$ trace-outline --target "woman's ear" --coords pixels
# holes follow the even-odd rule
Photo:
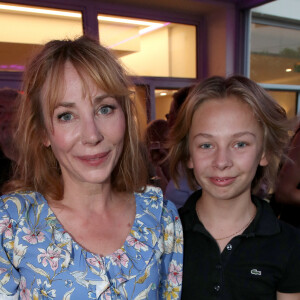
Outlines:
[[[49,139],[48,136],[47,132],[44,131],[43,136],[43,144],[45,147],[49,147],[51,144]]]
[[[45,147],[49,147],[51,144],[50,145],[50,140],[48,139],[44,139],[43,143]]]

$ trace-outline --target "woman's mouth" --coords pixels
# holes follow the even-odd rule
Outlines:
[[[108,154],[109,156],[110,151],[106,151],[108,152],[104,152],[92,155],[77,156],[78,159],[82,162],[88,165],[92,166],[96,166],[100,165],[107,160]]]

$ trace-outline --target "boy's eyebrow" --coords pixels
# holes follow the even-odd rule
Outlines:
[[[213,137],[213,135],[205,133],[200,133],[196,134],[193,138],[194,139],[200,136],[202,137],[209,138]]]
[[[252,132],[248,131],[242,131],[244,132],[239,132],[232,135],[232,137],[236,138],[241,137],[245,135],[251,135],[255,137],[257,136]],[[200,136],[203,137],[208,138],[212,138],[214,135],[206,133],[198,133],[198,134],[194,136],[194,139]]]
[[[242,131],[244,132],[239,132],[233,135],[233,137],[240,137],[246,135],[251,135],[255,137],[256,137],[255,133],[248,131]]]

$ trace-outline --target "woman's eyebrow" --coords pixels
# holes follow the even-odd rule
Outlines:
[[[76,106],[77,105],[73,102],[69,102],[65,101],[63,102],[59,102],[55,107],[55,109],[59,107],[71,108]],[[107,98],[111,98],[115,99],[115,97],[113,95],[105,94],[104,95],[100,95],[95,97],[93,101],[93,102],[100,103],[105,99]]]
[[[105,95],[100,95],[95,97],[93,101],[94,102],[99,103],[103,101],[103,100],[107,98],[111,98],[115,99],[116,98],[112,95],[108,94],[103,94]]]
[[[75,106],[75,103],[71,102],[62,102],[58,103],[55,107],[55,109],[59,107],[62,107],[71,108]]]

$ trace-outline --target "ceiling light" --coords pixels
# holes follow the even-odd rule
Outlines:
[[[284,71],[288,72],[292,72],[292,69],[290,68],[288,68]]]
[[[129,24],[135,25],[146,26],[161,26],[162,24],[163,23],[158,23],[146,21],[130,19],[115,17],[105,16],[102,15],[97,17],[97,19],[100,21],[104,21]]]
[[[63,11],[47,9],[37,8],[22,6],[10,5],[0,4],[0,9],[5,10],[23,12],[27,12],[32,13],[43,14],[60,16],[73,17],[77,18],[81,18],[81,13],[71,12],[67,11]]]

